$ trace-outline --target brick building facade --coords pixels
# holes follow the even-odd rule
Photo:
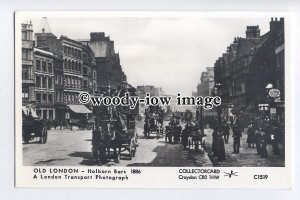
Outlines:
[[[277,20],[277,17],[274,21],[273,18],[270,23],[270,31],[261,36],[259,26],[248,26],[246,30],[246,37],[244,38],[238,37],[234,39],[233,43],[228,46],[226,52],[216,60],[214,67],[215,79],[215,83],[219,86],[213,89],[216,90],[216,94],[222,97],[222,109],[223,117],[227,118],[231,113],[232,109],[238,113],[253,114],[259,113],[259,104],[267,104],[277,110],[276,118],[282,118],[284,111],[284,19]],[[280,99],[275,100],[268,97],[266,86],[270,84],[281,91],[281,95]]]

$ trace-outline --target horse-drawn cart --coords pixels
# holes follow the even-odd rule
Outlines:
[[[164,133],[163,126],[164,113],[163,109],[158,106],[150,106],[146,109],[145,114],[145,115],[144,134],[145,138],[149,138],[153,133],[155,135],[157,139],[161,137],[163,137]]]
[[[22,138],[25,144],[29,143],[29,141],[36,139],[38,139],[38,142],[42,144],[46,144],[48,135],[47,130],[48,130],[46,121],[39,119],[37,115],[35,113],[32,108],[26,107],[24,106],[22,110]]]
[[[100,165],[106,163],[109,159],[113,158],[115,162],[119,162],[121,154],[121,152],[127,152],[127,155],[130,160],[135,156],[138,144],[137,141],[138,140],[137,133],[135,125],[135,120],[138,115],[138,106],[135,110],[130,110],[129,108],[118,106],[97,106],[93,108],[93,113],[95,121],[93,129],[92,147],[93,157],[96,163]],[[113,154],[111,157],[111,152]]]

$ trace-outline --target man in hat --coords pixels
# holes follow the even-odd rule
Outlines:
[[[233,148],[233,152],[231,153],[239,153],[240,143],[240,138],[242,137],[240,125],[238,119],[236,119],[232,126],[233,134],[233,136],[232,136],[234,139]]]

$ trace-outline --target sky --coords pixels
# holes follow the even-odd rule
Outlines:
[[[162,87],[167,94],[176,94],[179,92],[185,95],[191,95],[192,91],[196,91],[197,84],[200,82],[201,72],[205,71],[205,67],[213,67],[216,60],[225,52],[228,45],[233,41],[234,37],[245,37],[246,27],[252,25],[259,25],[261,31],[261,35],[269,31],[269,27],[270,17],[232,18],[206,17],[61,17],[42,15],[41,16],[25,17],[20,21],[25,22],[32,20],[34,32],[41,32],[42,21],[42,17],[46,17],[52,33],[59,37],[63,35],[73,39],[90,39],[90,32],[103,32],[115,42],[115,50],[120,53],[121,64],[127,77],[127,81],[134,86],[143,85],[153,85],[157,87]]]

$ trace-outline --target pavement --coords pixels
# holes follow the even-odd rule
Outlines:
[[[52,130],[48,131],[48,140],[46,144],[42,144],[32,141],[28,144],[23,144],[23,164],[27,166],[93,166],[97,164],[93,160],[91,148],[92,131],[80,131],[75,129],[72,131],[68,129],[61,130]],[[205,151],[183,150],[182,144],[173,144],[165,143],[165,138],[156,139],[155,137],[148,139],[144,139],[142,126],[137,126],[138,136],[138,144],[136,155],[132,160],[129,159],[128,152],[122,152],[119,163],[115,163],[112,158],[104,166],[141,166],[164,167],[189,167],[193,166],[202,167],[209,167],[213,165]]]
[[[276,156],[272,151],[272,146],[270,145],[267,146],[268,156],[267,158],[263,158],[257,154],[256,148],[248,148],[248,144],[246,143],[247,137],[247,133],[245,128],[242,134],[240,152],[239,154],[232,154],[233,150],[233,142],[232,131],[231,133],[228,144],[225,144],[225,148],[226,160],[224,161],[219,161],[214,157],[211,156],[212,133],[214,131],[211,129],[206,129],[205,132],[207,135],[205,139],[206,141],[206,149],[213,164],[213,166],[220,167],[232,167],[230,166],[239,167],[284,167],[285,160],[284,153],[284,149],[282,145],[279,145],[281,154]]]

